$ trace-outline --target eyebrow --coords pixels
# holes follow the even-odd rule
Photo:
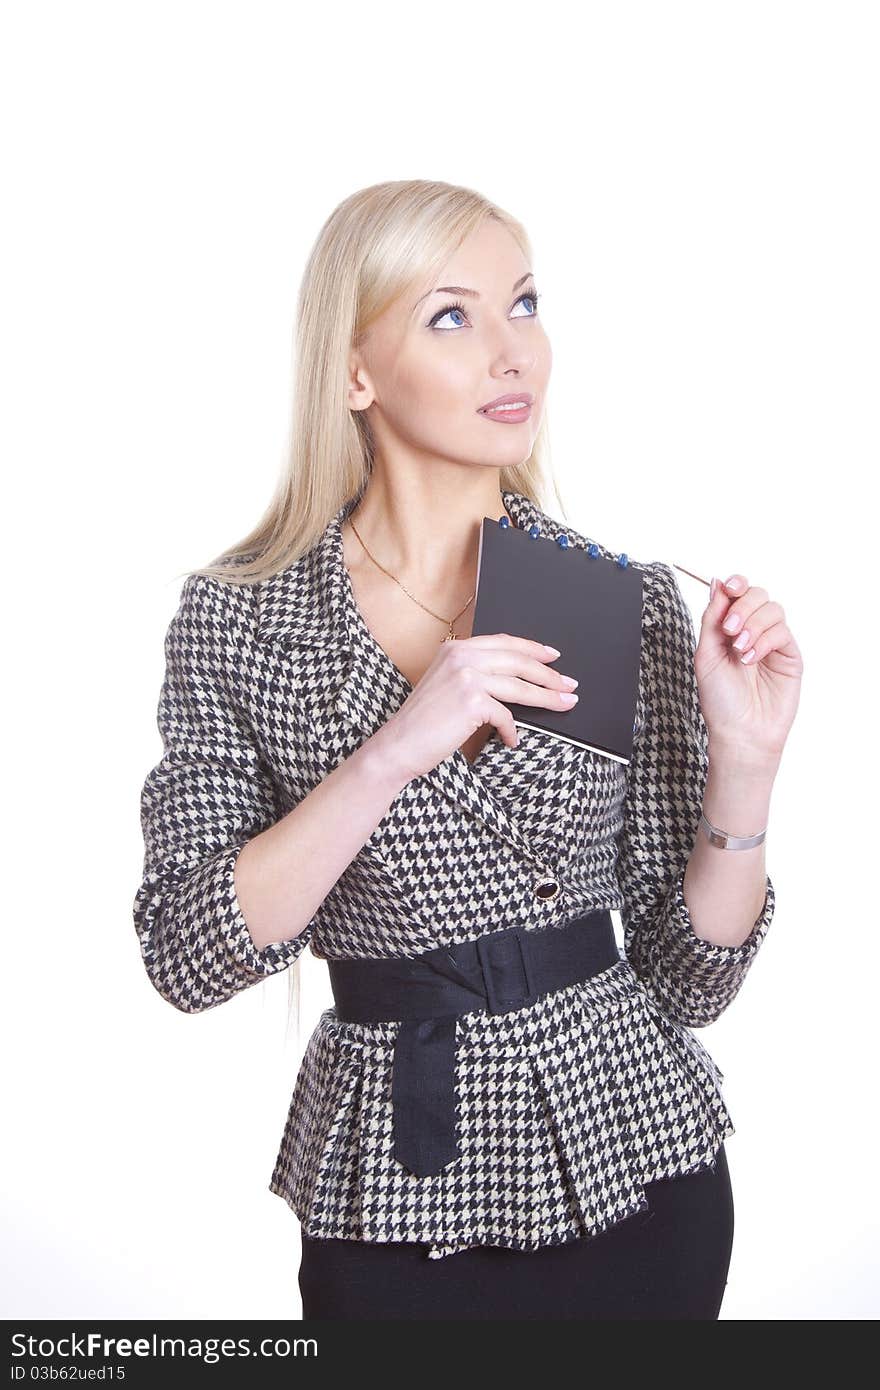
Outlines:
[[[442,292],[459,294],[479,298],[479,291],[460,286],[450,285],[437,287],[423,295],[417,300],[413,307],[414,310],[429,295]],[[533,272],[529,271],[515,282],[512,288],[513,292],[526,281],[532,277]]]

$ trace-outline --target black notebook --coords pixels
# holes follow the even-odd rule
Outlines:
[[[515,703],[508,704],[516,724],[550,733],[582,747],[628,764],[632,756],[638,691],[642,624],[642,571],[599,554],[593,558],[580,546],[561,547],[553,538],[532,537],[517,526],[502,527],[495,518],[485,517],[481,527],[472,636],[503,632],[553,645],[562,655],[549,663],[554,669],[578,679],[578,703],[566,710]]]

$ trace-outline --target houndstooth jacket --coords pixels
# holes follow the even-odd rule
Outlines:
[[[359,498],[342,506],[309,553],[261,584],[243,586],[190,574],[165,639],[166,670],[157,712],[164,753],[143,784],[144,873],[134,901],[134,919],[146,972],[160,995],[183,1012],[204,1012],[291,965],[308,945],[318,958],[411,955],[516,924],[541,932],[597,907],[619,911],[623,938],[622,959],[604,972],[509,1013],[472,1012],[457,1019],[456,1121],[461,1156],[436,1175],[417,1178],[392,1157],[391,1061],[397,1024],[340,1022],[333,1007],[323,1012],[302,1056],[269,1189],[287,1202],[309,1236],[424,1243],[432,1259],[482,1243],[528,1250],[598,1233],[648,1206],[644,1188],[651,1181],[714,1166],[720,1143],[735,1130],[721,1090],[724,1075],[691,1030],[713,1023],[736,996],[771,923],[775,891],[768,875],[762,912],[742,945],[716,946],[695,934],[683,895],[683,876],[696,834],[708,764],[707,735],[696,689],[693,622],[670,565],[643,563],[642,645],[634,750],[628,765],[521,725],[516,749],[492,736],[471,765],[458,749],[404,787],[298,938],[257,949],[236,896],[233,868],[242,845],[283,816],[389,718],[413,688],[370,633],[357,605],[343,560],[341,524]],[[591,542],[516,492],[502,492],[512,523],[584,547]],[[535,891],[549,871],[563,891],[549,900]]]

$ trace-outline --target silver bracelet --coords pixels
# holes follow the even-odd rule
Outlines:
[[[767,832],[766,828],[762,831],[754,835],[746,837],[737,837],[715,827],[708,820],[701,810],[700,824],[711,844],[721,849],[734,850],[744,850],[757,846],[763,842]]]

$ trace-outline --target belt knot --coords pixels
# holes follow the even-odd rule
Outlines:
[[[489,1012],[496,1014],[505,1013],[531,1004],[538,998],[530,963],[527,932],[517,926],[487,934],[477,939],[476,950],[481,969]]]

